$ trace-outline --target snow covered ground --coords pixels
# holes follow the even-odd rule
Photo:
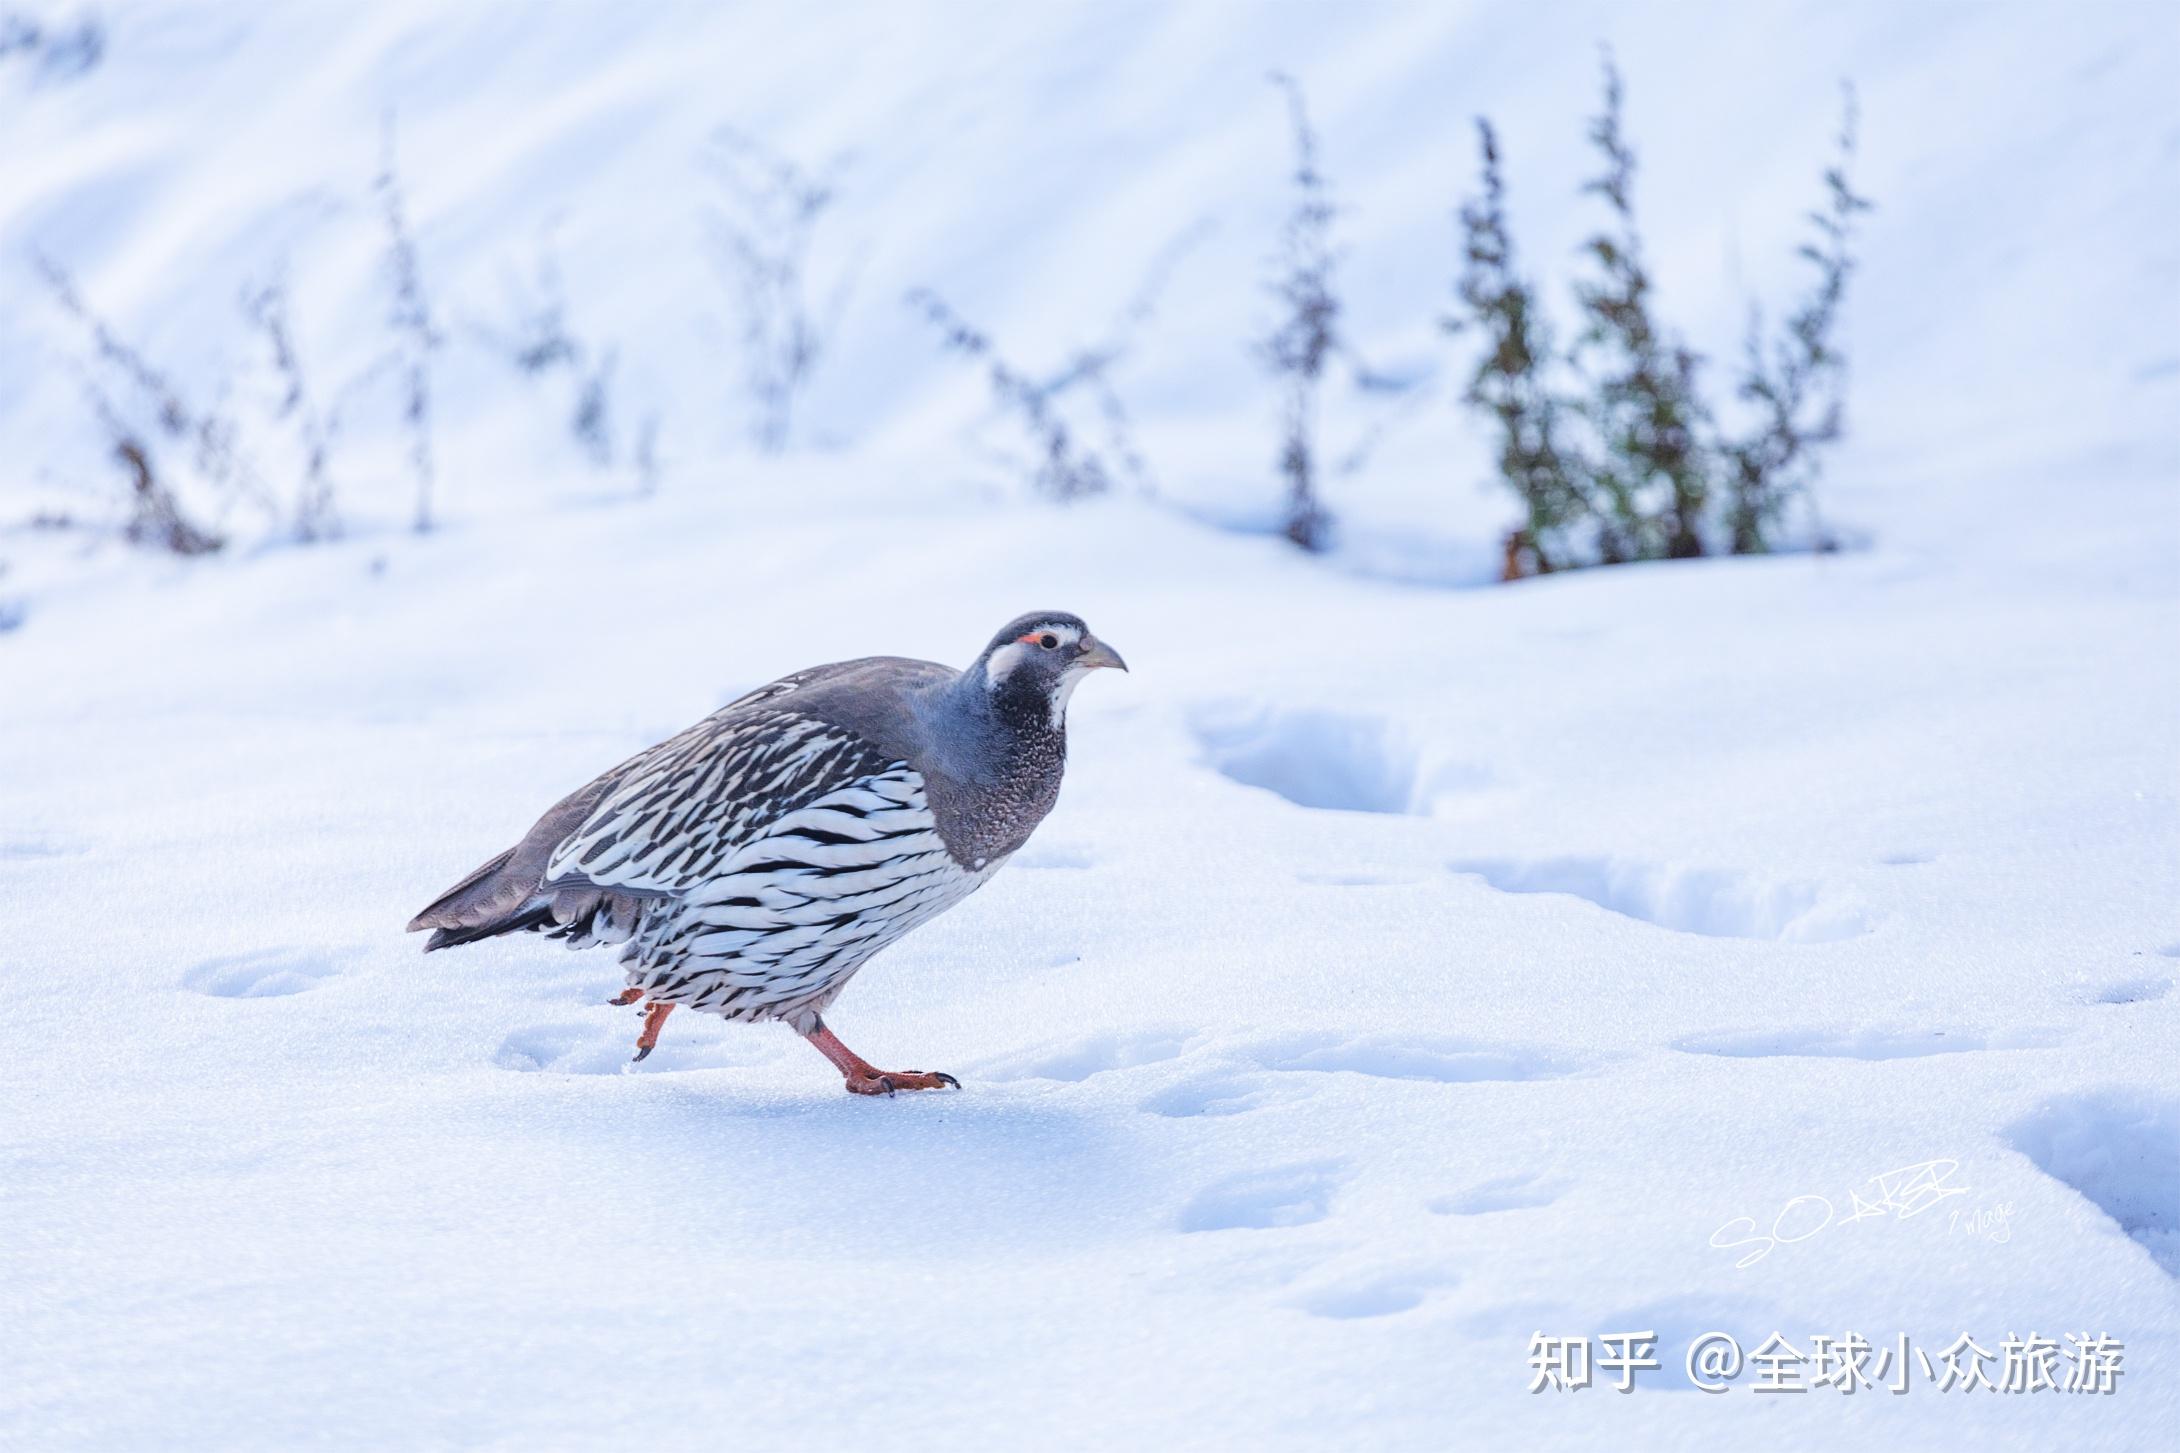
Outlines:
[[[399,466],[351,479],[352,537],[183,565],[49,531],[0,534],[23,624],[0,639],[0,1368],[0,1443],[12,1448],[573,1447],[2166,1447],[2180,1407],[2180,457],[2173,26],[2155,8],[1650,12],[1097,10],[625,16],[413,6],[285,14],[117,7],[109,72],[0,94],[45,144],[0,176],[6,521],[76,492],[72,403],[22,251],[65,244],[106,304],[168,350],[210,338],[160,278],[249,268],[235,207],[280,198],[302,158],[369,172],[378,107],[402,84],[424,261],[469,300],[529,233],[492,210],[553,211],[558,177],[661,197],[709,123],[734,118],[813,151],[860,145],[887,231],[865,268],[872,323],[823,384],[830,447],[759,460],[706,428],[700,339],[651,335],[681,444],[659,496],[633,501],[522,434],[527,414],[450,362],[445,528],[409,537]],[[1860,77],[1879,214],[1855,311],[1857,433],[1826,486],[1827,513],[1871,538],[1850,554],[1629,568],[1479,590],[1389,580],[1366,537],[1333,565],[1134,497],[1057,510],[996,491],[957,439],[979,396],[887,293],[933,277],[995,326],[1061,351],[1108,313],[1189,199],[1232,202],[1130,382],[1168,496],[1230,519],[1266,488],[1269,401],[1242,348],[1284,143],[1260,74],[1283,62],[1310,80],[1355,217],[1357,308],[1425,349],[1472,108],[1526,127],[1541,257],[1580,225],[1566,202],[1597,37],[1618,45],[1655,175],[1660,276],[1730,341],[1741,285],[1709,276],[1734,212],[1751,273],[1806,199],[1838,73]],[[678,1017],[640,1068],[609,960],[506,940],[423,960],[400,923],[569,787],[774,674],[872,651],[964,662],[1003,619],[1045,605],[1081,612],[1132,666],[1079,692],[1060,808],[989,888],[876,961],[829,1017],[871,1059],[958,1073],[962,1092],[865,1102],[791,1034]],[[2112,1394],[1907,1391],[1695,1392],[1684,1348],[1710,1332],[1914,1346],[2105,1333],[2126,1348]],[[1499,508],[1432,452],[1477,445],[1445,410],[1331,502],[1444,577],[1487,555]],[[1658,1335],[1635,1391],[1530,1392],[1532,1336]],[[662,262],[577,294],[632,339],[702,273]],[[567,221],[570,273],[642,231],[610,196]],[[328,262],[321,295],[374,311],[367,249]],[[1122,278],[1089,298],[1043,269],[1116,251]],[[1732,125],[1767,95],[1792,127]]]

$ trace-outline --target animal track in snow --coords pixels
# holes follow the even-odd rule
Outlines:
[[[306,992],[343,972],[339,961],[355,957],[356,949],[332,951],[280,948],[254,951],[204,960],[182,975],[181,986],[207,996],[227,998],[281,997]]]
[[[1734,1058],[1800,1057],[1847,1058],[1872,1061],[1921,1057],[1990,1049],[2049,1048],[2058,1042],[2058,1036],[2042,1030],[2014,1031],[1993,1040],[1972,1032],[1946,1030],[1814,1029],[1756,1030],[1691,1036],[1675,1042],[1673,1047],[1683,1052]]]
[[[1432,1293],[1453,1284],[1458,1278],[1449,1273],[1428,1270],[1382,1271],[1336,1281],[1306,1293],[1294,1305],[1311,1315],[1334,1319],[1364,1319],[1396,1314],[1418,1307]]]
[[[1351,1072],[1380,1078],[1454,1083],[1562,1078],[1587,1067],[1534,1047],[1441,1036],[1366,1035],[1351,1038],[1322,1032],[1287,1037],[1258,1046],[1250,1056],[1265,1069],[1282,1071]]]
[[[1311,1094],[1302,1076],[1314,1074],[1353,1073],[1377,1078],[1446,1083],[1525,1080],[1563,1077],[1581,1072],[1588,1065],[1534,1047],[1446,1037],[1377,1035],[1353,1036],[1316,1032],[1282,1037],[1242,1047],[1235,1056],[1239,1063],[1212,1069],[1161,1089],[1142,1103],[1146,1112],[1170,1118],[1234,1115]]]
[[[1197,1193],[1182,1210],[1178,1225],[1183,1232],[1292,1227],[1321,1221],[1329,1212],[1332,1198],[1345,1177],[1343,1165],[1327,1161],[1293,1165],[1231,1176]]]
[[[1718,937],[1824,942],[1856,936],[1869,930],[1864,917],[1849,904],[1825,901],[1818,885],[1798,880],[1764,880],[1726,870],[1672,868],[1604,857],[1563,857],[1530,861],[1497,859],[1459,861],[1449,865],[1456,872],[1477,876],[1499,891],[1520,894],[1560,894],[1581,898],[1612,913],[1682,932]]]
[[[2134,1089],[2067,1096],[2014,1123],[2006,1132],[2010,1143],[2042,1171],[2078,1192],[2144,1248],[2165,1273],[2180,1280],[2180,1103]]]
[[[1172,1085],[1149,1097],[1143,1104],[1145,1111],[1169,1118],[1218,1117],[1242,1113],[1299,1097],[1306,1092],[1304,1088],[1267,1074],[1215,1070]]]
[[[1185,1030],[1164,1029],[1094,1033],[1004,1059],[982,1070],[981,1077],[992,1081],[1045,1080],[1073,1083],[1112,1070],[1132,1068],[1174,1059],[1184,1052],[1192,1036]]]
[[[1412,745],[1383,717],[1318,709],[1291,709],[1230,704],[1200,709],[1191,722],[1208,764],[1233,781],[1273,792],[1302,807],[1383,813],[1404,813],[1414,810],[1418,758]]]
[[[2108,984],[2094,994],[2093,1002],[2105,1005],[2122,1005],[2157,1001],[2169,994],[2173,986],[2173,979],[2166,977],[2146,976],[2116,981]]]
[[[1427,1209],[1438,1215],[1474,1216],[1509,1210],[1539,1208],[1553,1204],[1566,1192],[1567,1182],[1534,1172],[1527,1172],[1498,1177],[1453,1194],[1436,1198],[1427,1203]]]
[[[512,1071],[569,1074],[665,1073],[680,1070],[724,1068],[741,1063],[734,1049],[720,1038],[701,1034],[697,1027],[677,1021],[698,1017],[688,1014],[673,1016],[652,1055],[638,1066],[632,1061],[642,1016],[632,1012],[605,1025],[595,1021],[550,1023],[528,1027],[508,1035],[494,1056],[495,1065]]]
[[[1906,850],[1885,855],[1879,859],[1880,866],[1901,867],[1926,865],[1935,861],[1935,854],[1911,850]]]

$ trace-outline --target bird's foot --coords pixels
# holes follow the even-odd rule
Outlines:
[[[623,1007],[636,1003],[644,997],[645,990],[635,987],[629,987],[606,1002],[612,1006]]]
[[[959,1082],[954,1076],[941,1072],[904,1071],[883,1072],[873,1070],[869,1073],[849,1073],[845,1078],[845,1088],[850,1094],[891,1096],[897,1092],[945,1088],[960,1089]]]
[[[664,1022],[675,1006],[671,1003],[654,1001],[646,1008],[644,1021],[637,1043],[637,1050],[631,1062],[642,1062],[655,1047]]]
[[[804,1035],[843,1075],[847,1091],[852,1094],[893,1096],[897,1092],[960,1087],[958,1079],[946,1073],[915,1071],[883,1072],[848,1049],[821,1021],[814,1019]]]

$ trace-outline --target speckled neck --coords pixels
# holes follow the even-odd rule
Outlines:
[[[1038,683],[1018,671],[992,689],[980,662],[938,693],[931,719],[936,750],[926,772],[926,789],[942,841],[955,861],[972,870],[1018,850],[1056,803],[1066,759],[1065,725],[1053,726],[1048,698]]]

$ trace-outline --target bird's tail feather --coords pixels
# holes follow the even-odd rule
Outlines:
[[[517,850],[512,847],[483,864],[417,914],[407,925],[408,931],[435,930],[426,951],[514,930],[513,919],[525,916],[537,885],[523,880],[527,875],[509,870]]]
[[[426,942],[424,952],[475,942],[504,934],[527,931],[551,925],[554,921],[550,901],[537,901],[514,915],[475,925],[436,928]]]

